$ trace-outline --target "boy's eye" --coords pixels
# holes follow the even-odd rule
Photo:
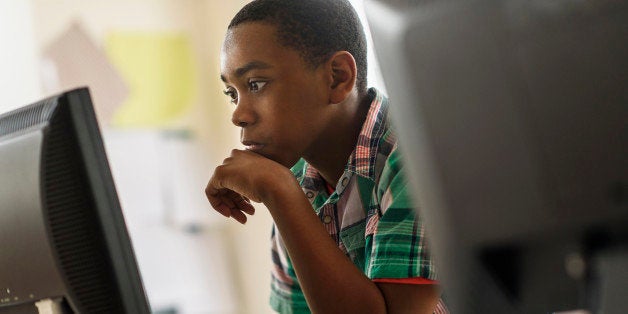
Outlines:
[[[238,98],[237,93],[233,88],[228,88],[222,92],[229,97],[231,103],[236,103]]]
[[[263,88],[266,84],[268,82],[262,81],[252,81],[250,82],[249,83],[249,88],[251,92],[257,92]]]

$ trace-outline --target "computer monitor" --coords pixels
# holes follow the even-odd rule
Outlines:
[[[150,313],[149,307],[113,182],[88,89],[80,88],[51,97],[22,108],[0,115],[0,313]]]
[[[397,129],[412,188],[422,214],[447,301],[455,313],[547,313],[555,311],[583,309],[595,312],[626,313],[625,293],[628,289],[628,207],[627,203],[628,157],[628,1],[516,0],[365,0],[365,10],[390,102],[391,117]]]

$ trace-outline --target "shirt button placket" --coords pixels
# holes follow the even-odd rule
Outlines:
[[[336,191],[339,195],[343,193],[343,192],[347,186],[350,180],[350,175],[345,173],[341,178],[339,181],[340,183],[337,187],[337,191]]]

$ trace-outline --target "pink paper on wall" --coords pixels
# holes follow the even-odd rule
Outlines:
[[[108,59],[107,55],[100,47],[91,40],[80,24],[74,23],[69,28],[46,47],[42,50],[42,75],[44,92],[49,94],[81,86],[89,86],[97,116],[101,125],[109,125],[114,114],[118,108],[127,98],[130,92],[122,77]]]

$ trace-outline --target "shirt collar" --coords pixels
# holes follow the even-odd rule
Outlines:
[[[381,139],[388,129],[387,117],[388,109],[388,102],[384,95],[372,87],[368,92],[369,97],[372,99],[371,104],[354,150],[349,158],[348,164],[346,166],[346,170],[350,171],[367,178],[374,179],[375,163]]]
[[[356,145],[345,167],[345,172],[350,172],[374,180],[375,170],[375,163],[381,139],[388,128],[387,120],[388,106],[387,98],[375,88],[368,89],[368,96],[371,100],[370,107],[358,137]],[[303,163],[302,173],[295,173],[303,188],[317,191],[324,187],[324,182],[321,176],[317,170],[302,159],[298,163]]]

